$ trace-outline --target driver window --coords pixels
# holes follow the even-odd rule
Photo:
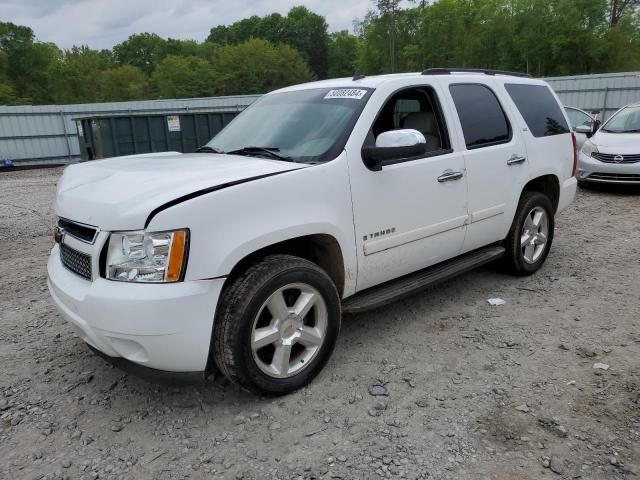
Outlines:
[[[434,152],[450,149],[449,142],[439,104],[432,89],[423,87],[403,90],[395,94],[386,102],[373,125],[368,138],[368,143],[373,144],[380,134],[387,131],[399,129],[415,129],[423,134],[427,142],[427,152]]]

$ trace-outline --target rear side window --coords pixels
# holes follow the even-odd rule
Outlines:
[[[461,124],[467,148],[472,149],[508,142],[511,138],[511,128],[505,113],[493,91],[484,85],[476,84],[455,84],[450,86],[450,91],[456,107]]]
[[[540,137],[564,134],[570,131],[561,108],[548,87],[541,85],[513,84],[505,84],[505,87],[524,119],[529,129],[534,137]]]

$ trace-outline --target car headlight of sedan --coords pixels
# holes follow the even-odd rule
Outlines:
[[[598,153],[598,148],[596,144],[592,141],[588,139],[587,139],[583,145],[582,149],[582,153],[588,157],[591,157],[593,153]]]
[[[143,231],[125,232],[115,232],[110,235],[106,259],[106,279],[128,282],[151,283],[170,283],[182,280],[187,260],[189,233],[187,229],[152,233]]]

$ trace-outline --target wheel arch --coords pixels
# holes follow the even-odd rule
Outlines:
[[[521,199],[525,192],[531,191],[545,194],[550,200],[553,206],[554,212],[555,213],[558,207],[560,194],[560,182],[558,178],[555,174],[547,174],[536,177],[530,180],[523,188],[520,198]]]
[[[281,254],[296,256],[311,261],[324,270],[334,283],[340,297],[344,294],[347,274],[342,249],[337,239],[333,235],[321,233],[305,235],[284,240],[260,248],[246,255],[235,263],[228,276],[224,286],[229,284],[250,266],[270,255]]]

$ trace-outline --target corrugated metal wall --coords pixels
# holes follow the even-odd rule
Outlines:
[[[97,114],[117,115],[152,114],[171,114],[197,111],[202,112],[239,112],[260,96],[252,95],[175,100],[165,100],[67,105],[0,107],[0,162],[4,159],[10,159],[17,165],[67,163],[79,160],[80,156],[76,124],[73,119],[79,117],[87,117]],[[603,110],[603,119],[607,118],[624,105],[640,101],[640,72],[546,78],[565,105],[577,107],[587,111]]]
[[[546,80],[560,97],[565,106],[573,106],[589,112],[594,111],[602,111],[601,119],[605,120],[622,107],[631,103],[640,102],[640,72],[560,77],[546,78]]]
[[[259,97],[258,95],[218,97],[191,99],[101,103],[68,105],[22,106],[0,106],[0,162],[4,159],[9,159],[16,165],[28,165],[70,163],[80,159],[77,127],[73,118],[104,114],[112,115],[157,114],[176,114],[188,112],[236,113],[244,109]]]

